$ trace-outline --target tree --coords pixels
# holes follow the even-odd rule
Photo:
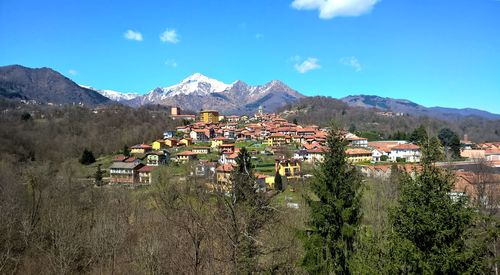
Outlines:
[[[305,252],[302,265],[309,273],[332,274],[330,273],[350,274],[350,263],[354,249],[354,244],[361,218],[360,204],[361,196],[361,177],[354,167],[349,164],[345,151],[347,142],[343,137],[340,129],[334,126],[327,137],[327,152],[324,160],[319,166],[311,186],[311,190],[316,197],[306,196],[306,202],[310,209],[310,217],[303,241]]]
[[[84,150],[80,159],[80,163],[84,165],[88,165],[94,163],[96,161],[94,156],[92,152],[92,151],[85,149]]]
[[[101,165],[100,163],[97,167],[97,169],[94,175],[95,184],[98,186],[101,186],[103,182],[102,183],[104,173],[101,169]]]
[[[283,183],[282,178],[278,171],[275,174],[274,182],[274,186],[276,190],[281,192],[282,190],[283,192]]]
[[[21,120],[23,121],[27,121],[32,119],[32,117],[30,113],[26,112],[24,112],[21,116]]]
[[[444,128],[439,131],[438,137],[441,143],[444,147],[445,151],[448,154],[446,155],[450,154],[453,159],[456,159],[460,158],[460,140],[457,134],[450,129],[448,128]]]
[[[451,197],[454,179],[452,174],[434,165],[435,156],[429,155],[439,151],[434,147],[438,139],[434,139],[423,145],[422,169],[412,176],[408,173],[401,177],[401,191],[397,206],[393,208],[390,214],[390,224],[393,230],[391,251],[392,259],[392,273],[421,273],[428,274],[471,273],[484,273],[484,263],[485,249],[471,241],[471,229],[475,226],[474,209],[468,206],[468,202],[465,196],[458,195]]]
[[[428,136],[427,132],[424,125],[421,125],[415,129],[411,134],[409,138],[409,141],[420,145],[422,144],[427,140]]]
[[[294,118],[293,120],[293,124],[298,125],[298,122],[297,118]]]
[[[249,152],[243,146],[240,151],[236,159],[237,165],[231,175],[231,179],[232,189],[229,196],[225,194],[218,195],[219,211],[218,217],[222,219],[220,223],[221,228],[226,234],[226,240],[228,240],[230,249],[229,261],[231,262],[234,273],[243,274],[249,274],[258,272],[258,257],[261,253],[259,247],[261,244],[257,240],[259,234],[266,224],[268,224],[273,217],[274,211],[269,205],[269,197],[264,193],[258,191]]]
[[[126,145],[125,144],[122,150],[122,154],[127,157],[131,156],[130,155],[130,151],[128,146]]]

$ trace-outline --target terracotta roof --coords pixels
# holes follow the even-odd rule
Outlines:
[[[191,151],[184,151],[179,153],[178,152],[177,156],[192,156],[197,155],[197,154]]]
[[[150,172],[158,168],[157,166],[144,166],[137,171],[141,172]]]
[[[360,148],[351,148],[346,150],[346,154],[351,155],[367,155],[367,154],[371,155],[372,153],[372,152],[366,149]]]
[[[234,166],[230,164],[224,164],[222,165],[217,167],[216,170],[219,172],[230,172],[234,170]]]
[[[150,149],[153,147],[147,144],[137,144],[139,145],[135,145],[130,148],[137,149]]]
[[[128,157],[123,155],[118,155],[114,157],[113,161],[116,161],[121,162],[125,161]]]
[[[392,150],[419,150],[420,148],[420,146],[412,144],[402,144],[392,147]]]

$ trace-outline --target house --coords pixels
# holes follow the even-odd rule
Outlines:
[[[165,139],[164,141],[164,145],[169,148],[173,147],[177,145],[177,140],[173,138],[168,138],[170,139]]]
[[[224,190],[227,190],[231,188],[231,174],[234,170],[234,166],[230,164],[224,164],[217,167],[216,172],[216,179],[218,186]]]
[[[219,115],[218,111],[212,110],[204,110],[200,112],[200,115],[201,121],[208,124],[209,123],[218,123],[219,121]]]
[[[420,147],[416,145],[412,144],[401,144],[391,148],[391,151],[389,155],[389,159],[394,162],[396,162],[399,160],[403,160],[406,162],[419,162],[421,156]]]
[[[137,183],[139,179],[138,175],[138,171],[143,165],[139,163],[135,162],[113,162],[109,168],[110,176],[110,184],[133,184]]]
[[[147,144],[139,144],[131,147],[131,153],[134,154],[144,154],[152,150],[152,146]]]
[[[352,163],[365,162],[370,162],[372,159],[372,153],[370,150],[362,148],[350,148],[346,150],[346,152],[348,160]]]
[[[230,141],[230,140],[224,137],[215,137],[215,138],[211,140],[211,148],[218,149],[220,145],[229,143]]]
[[[177,161],[180,162],[186,162],[191,161],[196,159],[196,156],[197,154],[191,151],[185,151],[181,152],[176,155],[177,157]]]
[[[306,161],[314,163],[321,162],[324,160],[324,156],[326,152],[326,149],[322,147],[317,147],[319,148],[311,149],[307,149]]]
[[[233,144],[223,144],[219,146],[219,152],[222,153],[231,153],[235,151],[235,145]]]
[[[372,152],[372,162],[376,162],[385,161],[388,159],[388,153],[380,149],[373,149]]]
[[[142,184],[151,184],[152,182],[152,172],[158,167],[156,166],[144,166],[139,169],[138,168],[138,173],[139,183]]]
[[[236,115],[228,115],[230,116],[226,116],[226,121],[231,122],[238,122],[240,119],[240,117]]]
[[[168,163],[170,156],[168,152],[169,151],[156,151],[154,152],[148,153],[146,157],[146,165],[151,166],[156,166],[166,164]]]
[[[214,182],[216,173],[217,162],[199,161],[195,166],[193,170],[192,172],[191,170],[191,175],[202,178],[208,182]]]
[[[161,140],[157,140],[152,143],[152,149],[155,150],[159,150],[164,148],[165,146],[165,141],[160,139]]]
[[[175,137],[176,133],[176,131],[165,131],[163,134],[163,139],[167,139]]]
[[[236,160],[238,156],[238,153],[236,152],[230,152],[228,153],[222,153],[219,159],[219,162],[223,164],[231,164],[236,165]]]
[[[286,144],[286,135],[278,133],[273,133],[275,134],[271,134],[268,138],[268,145],[271,146],[281,146],[285,144]]]
[[[182,138],[177,144],[177,146],[191,146],[193,144],[193,140],[190,138]]]
[[[500,161],[500,149],[486,149],[485,152],[485,157],[487,161]]]
[[[297,160],[293,159],[276,159],[275,162],[275,171],[279,173],[282,177],[287,177],[287,179],[297,179],[301,177],[301,162]]]
[[[349,146],[354,147],[367,147],[368,145],[368,140],[365,138],[359,137],[351,133],[348,133],[345,137],[345,139],[349,142]]]
[[[210,134],[208,129],[195,129],[190,132],[190,139],[191,137],[193,141],[208,141],[209,139]]]
[[[206,146],[194,146],[192,149],[193,152],[197,154],[209,154],[210,152],[210,147]]]

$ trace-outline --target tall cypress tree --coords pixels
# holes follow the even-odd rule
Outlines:
[[[328,149],[324,160],[316,171],[311,187],[314,196],[305,197],[310,210],[310,218],[307,229],[303,238],[305,254],[301,264],[309,273],[316,274],[350,274],[350,261],[353,254],[356,234],[359,228],[361,217],[360,205],[361,195],[361,177],[354,167],[348,161],[345,151],[347,143],[342,134],[341,130],[333,126],[327,138],[327,145]]]

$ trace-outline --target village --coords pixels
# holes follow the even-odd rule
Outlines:
[[[277,174],[289,181],[299,181],[312,176],[314,165],[323,160],[326,148],[327,129],[312,125],[302,125],[290,122],[276,114],[265,114],[261,108],[254,116],[221,115],[217,110],[202,110],[198,116],[182,114],[180,107],[171,107],[170,118],[186,121],[186,125],[166,130],[162,137],[147,144],[138,144],[130,147],[130,152],[126,155],[121,154],[114,157],[113,162],[109,168],[110,184],[134,186],[149,185],[154,181],[153,171],[163,165],[190,166],[191,174],[199,177],[212,187],[227,188],[230,184],[230,176],[236,163],[236,159],[241,148],[245,147],[251,154],[255,169],[255,177],[261,190],[275,189],[274,182]],[[349,161],[359,167],[361,172],[367,176],[389,178],[391,164],[396,163],[405,169],[410,170],[420,163],[421,151],[419,146],[405,140],[373,141],[346,131],[344,137],[348,144],[346,151]],[[438,164],[444,166],[452,166],[460,177],[457,186],[464,186],[463,178],[471,177],[469,166],[480,158],[498,169],[500,161],[500,142],[477,144],[469,142],[466,135],[461,142],[461,153],[463,161]]]

